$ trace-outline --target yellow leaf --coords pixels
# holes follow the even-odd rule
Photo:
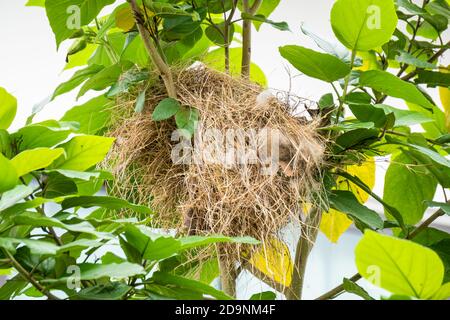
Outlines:
[[[347,217],[347,215],[331,208],[328,213],[323,213],[322,220],[321,219],[320,229],[327,237],[331,242],[336,243],[342,234],[346,232],[348,228],[352,225],[353,221]]]
[[[446,127],[449,132],[450,132],[450,89],[446,87],[439,87],[439,92],[442,105],[445,111]],[[446,68],[440,68],[440,71],[444,73],[449,73],[450,65]]]
[[[360,57],[363,61],[363,62],[362,66],[353,69],[356,70],[362,71],[375,70],[379,70],[380,66],[377,60],[377,58],[374,52],[358,52],[358,57]]]
[[[352,223],[352,220],[348,218],[346,214],[332,209],[328,212],[324,212],[321,220],[320,229],[331,242],[336,243],[342,234],[345,233]],[[375,163],[373,158],[370,158],[361,165],[355,165],[347,166],[346,171],[350,174],[357,177],[371,189],[373,189],[375,182]],[[337,188],[339,190],[351,191],[361,203],[365,203],[368,200],[369,196],[366,192],[351,182],[341,177],[336,180]]]
[[[117,11],[115,16],[116,26],[121,29],[125,31],[128,31],[132,29],[135,23],[135,20],[132,12],[130,7],[123,7]]]
[[[355,165],[347,166],[346,170],[349,174],[357,177],[363,182],[372,190],[375,185],[375,171],[376,167],[374,159],[370,158],[361,165]],[[363,204],[368,200],[369,196],[367,193],[353,183],[345,179],[346,178],[339,177],[336,182],[337,182],[337,189],[340,190],[350,191],[354,193],[358,200]]]
[[[272,238],[269,242],[263,245],[259,250],[255,252],[249,260],[249,263],[256,269],[274,281],[281,284],[286,287],[291,286],[293,269],[292,261],[289,249],[286,244],[276,238]]]

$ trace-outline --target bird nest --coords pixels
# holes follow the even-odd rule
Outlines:
[[[296,116],[291,103],[269,93],[259,86],[247,80],[237,79],[202,66],[198,66],[174,72],[179,103],[185,106],[190,106],[198,110],[199,120],[194,137],[188,138],[176,134],[177,126],[174,119],[156,122],[152,120],[152,113],[160,101],[167,97],[158,80],[148,89],[144,111],[140,113],[133,112],[136,95],[121,96],[113,113],[114,119],[108,135],[118,138],[105,165],[112,170],[116,178],[110,189],[114,193],[138,203],[150,206],[155,212],[154,222],[160,227],[178,230],[187,234],[205,235],[216,234],[231,236],[250,236],[263,241],[272,236],[292,220],[299,221],[304,203],[311,203],[322,188],[320,173],[324,161],[325,143],[318,133],[319,119]]]

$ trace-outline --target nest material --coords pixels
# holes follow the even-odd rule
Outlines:
[[[320,121],[294,117],[290,105],[268,94],[261,87],[248,81],[233,78],[204,67],[196,67],[177,72],[176,83],[179,101],[184,105],[194,107],[199,111],[200,123],[194,139],[195,143],[190,156],[191,163],[174,163],[172,158],[174,147],[180,142],[170,139],[176,128],[175,120],[156,122],[150,117],[156,105],[165,97],[163,88],[156,86],[148,90],[146,107],[143,113],[132,114],[133,98],[125,97],[118,105],[110,135],[117,138],[117,143],[108,158],[108,165],[116,176],[116,182],[111,190],[136,202],[151,206],[157,214],[159,226],[183,230],[190,234],[220,234],[232,236],[252,236],[263,241],[273,235],[291,221],[300,217],[303,203],[312,201],[312,197],[321,187],[319,172],[325,153],[324,142],[316,132]],[[235,147],[228,150],[239,150],[221,155],[227,161],[221,162],[214,156],[205,160],[205,143],[208,137],[213,148],[206,154],[211,156],[218,147]],[[211,129],[226,136],[226,132],[239,132],[234,139],[211,140]],[[278,149],[280,153],[276,160],[274,153]],[[254,161],[235,161],[250,158]],[[279,144],[279,149],[271,148]],[[273,136],[273,132],[281,134]]]

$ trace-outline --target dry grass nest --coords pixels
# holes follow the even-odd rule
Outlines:
[[[113,120],[109,134],[118,139],[105,165],[114,172],[116,179],[110,191],[137,203],[150,206],[155,212],[155,221],[159,227],[177,229],[185,233],[198,235],[221,234],[229,236],[251,236],[262,241],[272,236],[292,220],[300,220],[303,204],[312,202],[315,195],[321,191],[320,169],[323,165],[325,143],[318,133],[319,120],[295,117],[291,106],[254,83],[240,79],[236,79],[201,66],[174,72],[179,102],[183,105],[195,107],[199,113],[200,122],[195,137],[191,140],[197,143],[183,159],[198,160],[185,163],[174,163],[172,157],[174,149],[181,141],[172,141],[173,132],[177,129],[174,119],[157,122],[153,121],[151,116],[157,104],[166,97],[164,89],[158,80],[147,91],[146,107],[142,113],[134,113],[135,95],[121,96],[113,113]],[[234,133],[236,138],[211,140],[211,132],[219,132],[226,138],[228,132]],[[217,161],[217,155],[226,158],[225,162]],[[278,140],[279,149],[273,149]],[[236,150],[224,153],[219,150]],[[270,133],[280,133],[279,138]],[[205,153],[208,142],[210,151]],[[279,150],[279,157],[274,153]]]

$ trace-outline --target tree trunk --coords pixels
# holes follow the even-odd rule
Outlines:
[[[313,208],[309,213],[304,225],[301,226],[301,234],[296,249],[296,254],[294,262],[294,266],[292,282],[289,288],[286,289],[285,295],[287,300],[301,300],[303,291],[305,274],[308,258],[316,240],[321,219],[321,208]]]

